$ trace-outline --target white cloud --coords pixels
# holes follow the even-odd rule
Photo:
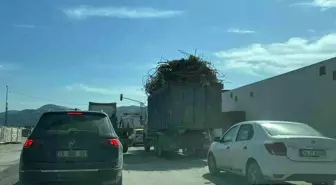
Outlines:
[[[247,73],[260,76],[262,74],[274,75],[286,72],[324,60],[336,56],[336,33],[332,33],[313,40],[309,40],[307,39],[294,37],[285,42],[266,44],[255,43],[245,47],[237,48],[216,52],[215,54],[218,58],[220,63],[224,69],[235,69]]]
[[[230,33],[243,34],[252,34],[256,32],[252,30],[247,30],[235,28],[231,28],[226,31]]]
[[[98,87],[91,86],[83,84],[72,84],[74,85],[70,85],[66,86],[66,89],[70,91],[84,91],[84,92],[110,96],[113,95],[118,95],[122,93],[126,93],[131,94],[135,96],[145,96],[145,93],[142,91],[141,87],[135,86],[118,86],[114,88]]]
[[[8,71],[17,70],[19,66],[17,64],[13,64],[6,62],[1,62],[0,60],[0,71]]]
[[[311,29],[307,30],[307,31],[312,33],[317,32],[313,29]]]
[[[87,6],[74,7],[76,8],[66,9],[62,11],[70,18],[77,19],[84,19],[90,17],[102,17],[123,18],[137,19],[144,18],[167,18],[180,15],[184,12],[180,11],[174,10],[158,10],[151,8],[138,8],[116,7],[104,7],[98,8]]]
[[[318,7],[322,9],[323,10],[325,10],[331,8],[335,8],[336,6],[336,0],[312,0],[308,2],[304,2],[296,3],[292,4],[292,6],[303,6],[314,7]]]
[[[35,25],[21,24],[16,24],[12,25],[15,27],[22,28],[33,29],[37,27]]]

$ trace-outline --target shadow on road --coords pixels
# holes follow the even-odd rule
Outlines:
[[[203,175],[203,178],[208,180],[212,183],[216,185],[249,185],[244,177],[243,177],[236,175],[223,172],[222,173],[216,176],[214,176],[208,173]],[[293,185],[295,184],[284,182],[286,183],[282,183],[276,185]],[[274,185],[276,184],[271,184]]]
[[[180,170],[194,168],[201,168],[207,165],[205,160],[204,160],[194,157],[185,156],[177,154],[172,154],[168,156],[163,158],[159,158],[155,156],[154,152],[152,151],[147,152],[142,149],[134,148],[135,149],[128,152],[128,153],[124,154],[124,168],[125,170],[148,171],[161,171],[176,170]]]
[[[242,177],[237,176],[225,173],[221,173],[220,175],[216,176],[212,176],[212,175],[208,173],[203,175],[203,178],[208,180],[214,184],[217,185],[248,185],[248,184],[244,178]],[[224,184],[222,183],[225,182]]]

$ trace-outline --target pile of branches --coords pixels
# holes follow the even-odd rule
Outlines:
[[[221,81],[217,77],[218,72],[211,64],[211,63],[199,57],[193,55],[189,55],[188,57],[177,60],[167,60],[169,61],[159,63],[152,75],[149,75],[144,85],[144,88],[147,94],[151,94],[155,91],[161,88],[168,82],[174,82],[181,83],[188,82],[199,83],[203,86],[211,85],[211,83],[217,83]]]

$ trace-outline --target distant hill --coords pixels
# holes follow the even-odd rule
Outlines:
[[[35,125],[41,115],[45,112],[51,110],[66,110],[73,109],[67,107],[51,104],[46,104],[37,109],[27,109],[19,111],[15,110],[9,110],[8,113],[8,123],[6,123],[10,126],[30,126]],[[140,112],[140,107],[138,106],[122,106],[117,108],[117,116],[119,117],[124,113],[128,112],[129,113],[135,113]],[[5,112],[1,112],[0,115],[0,125],[3,125],[5,121]]]

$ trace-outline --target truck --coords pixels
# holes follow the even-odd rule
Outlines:
[[[88,110],[91,111],[102,111],[106,113],[108,115],[115,130],[123,147],[123,153],[125,153],[128,151],[129,143],[129,133],[133,132],[132,131],[132,129],[123,127],[119,124],[118,125],[117,111],[117,107],[116,103],[105,103],[89,102],[89,106]]]
[[[208,150],[209,142],[207,131],[216,128],[222,128],[221,117],[221,93],[223,86],[221,83],[214,83],[209,86],[202,86],[198,83],[177,83],[171,82],[165,84],[162,88],[152,93],[148,97],[148,118],[144,128],[144,133],[143,138],[145,151],[149,151],[151,147],[154,147],[155,154],[159,157],[182,150],[184,154],[193,155],[205,154]]]
[[[124,128],[133,128],[133,132],[131,133],[129,133],[129,146],[133,146],[136,142],[137,137],[139,137],[139,134],[137,134],[137,129],[142,129],[143,127],[143,119],[142,121],[143,115],[142,117],[141,113],[130,113],[126,112],[125,114],[124,112],[120,119],[120,125]],[[141,132],[141,137],[142,139],[143,135]]]

